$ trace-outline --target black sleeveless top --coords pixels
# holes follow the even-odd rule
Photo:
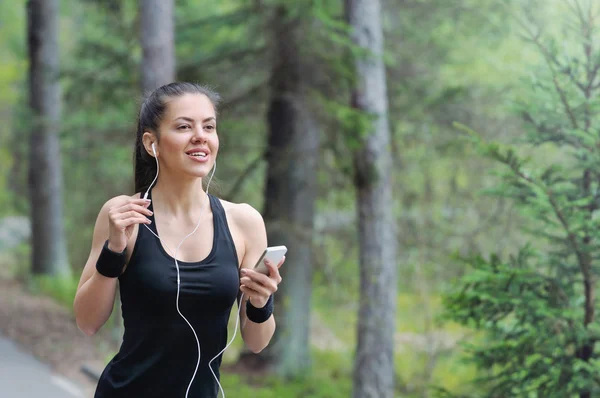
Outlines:
[[[145,226],[140,225],[130,261],[125,271],[119,278],[124,328],[123,340],[119,351],[104,369],[96,389],[94,398],[185,398],[187,389],[197,365],[198,355],[197,343],[191,328],[179,314],[176,307],[177,283],[177,273],[174,260],[167,252],[160,241]],[[208,364],[227,344],[227,326],[230,313],[239,291],[239,275],[237,254],[227,223],[225,212],[218,198],[208,195],[213,215],[214,235],[211,253],[204,259],[194,263],[178,261],[180,273],[179,309],[195,330],[200,343],[201,360],[187,398],[217,398],[218,386]],[[218,378],[221,355],[210,364]],[[202,240],[202,227],[186,240]],[[158,236],[153,216],[149,227]]]

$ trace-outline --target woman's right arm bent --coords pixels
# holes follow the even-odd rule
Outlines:
[[[113,309],[118,278],[105,277],[96,270],[96,264],[105,242],[109,241],[108,248],[115,252],[120,252],[127,248],[135,226],[142,223],[148,224],[150,222],[146,216],[152,214],[147,208],[150,201],[139,199],[139,194],[133,197],[125,196],[115,197],[106,202],[100,211],[94,229],[91,251],[82,273],[73,304],[77,327],[87,335],[92,336],[101,328],[111,315]],[[130,258],[130,252],[126,256]]]

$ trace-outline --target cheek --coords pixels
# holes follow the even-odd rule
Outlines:
[[[162,152],[160,155],[166,159],[175,157],[179,157],[184,150],[186,143],[185,141],[180,139],[175,135],[172,136],[164,134],[166,135],[162,137],[160,144]]]
[[[218,135],[215,134],[212,138],[211,141],[212,150],[215,154],[218,152],[220,145],[220,143]]]

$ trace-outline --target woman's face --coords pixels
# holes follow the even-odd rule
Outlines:
[[[191,176],[204,177],[209,173],[215,162],[219,147],[219,141],[217,133],[217,125],[215,109],[208,97],[201,94],[185,94],[185,95],[167,100],[167,105],[165,113],[160,124],[160,140],[155,144],[159,158],[166,168],[176,172],[181,172]]]

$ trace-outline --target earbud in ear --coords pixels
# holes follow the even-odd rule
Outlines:
[[[152,150],[155,157],[157,156],[156,153],[155,146],[153,142],[152,145]]]

